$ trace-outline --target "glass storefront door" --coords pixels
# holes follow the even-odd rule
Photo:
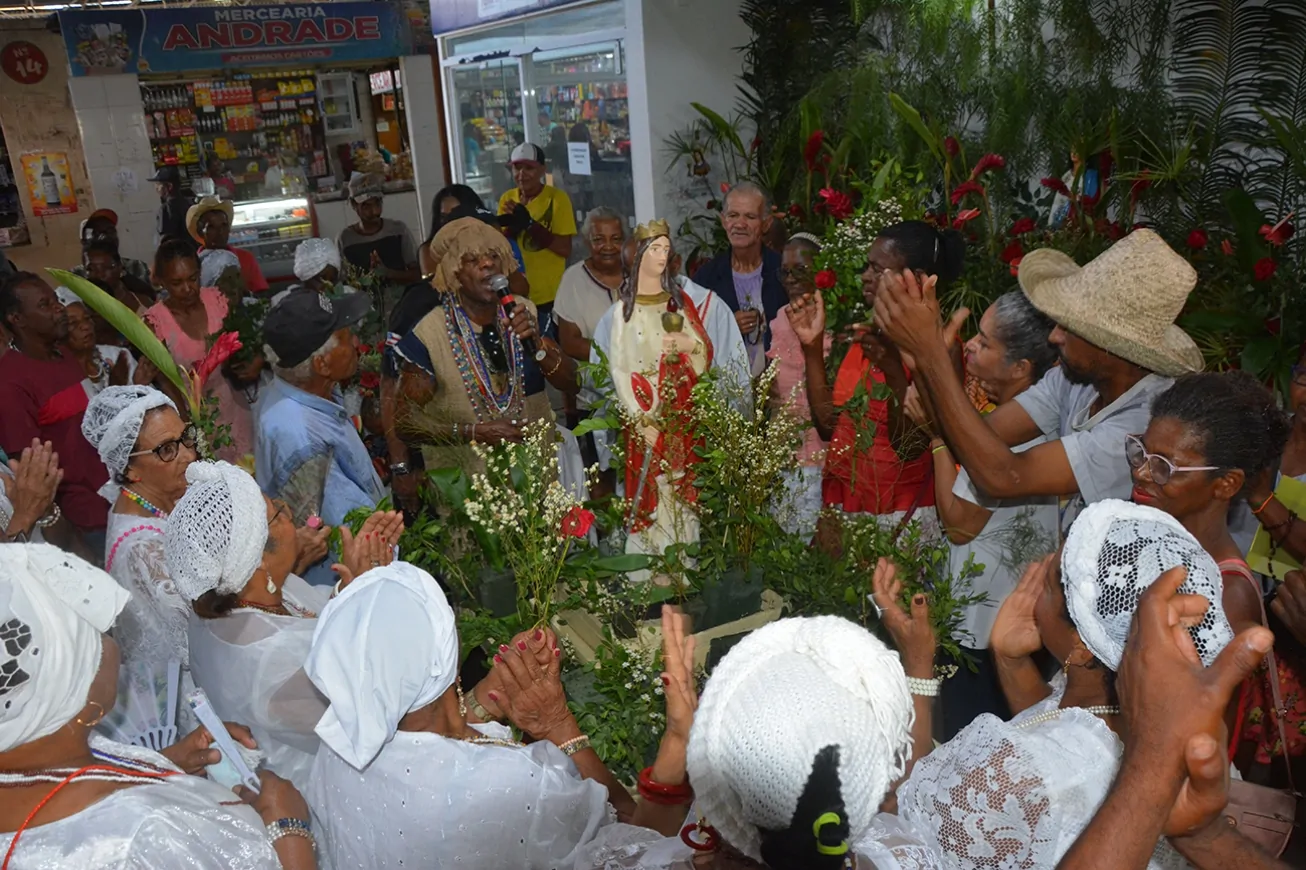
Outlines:
[[[515,58],[508,57],[457,66],[451,70],[450,83],[457,106],[458,135],[449,137],[458,145],[458,179],[477,192],[492,210],[496,207],[499,197],[514,185],[508,165],[511,150],[528,136],[523,116],[521,63]]]

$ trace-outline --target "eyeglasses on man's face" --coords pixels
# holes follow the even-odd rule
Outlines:
[[[175,460],[182,445],[190,449],[195,449],[197,442],[197,431],[195,425],[191,424],[186,426],[180,437],[165,441],[152,448],[131,453],[128,457],[136,457],[149,454],[153,454],[163,462],[169,463]]]

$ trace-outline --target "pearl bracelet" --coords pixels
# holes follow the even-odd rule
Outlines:
[[[311,832],[309,822],[294,818],[281,818],[267,824],[265,829],[270,842],[274,844],[283,837],[290,836],[297,836],[307,839],[315,850],[316,846],[315,838]]]
[[[565,742],[558,747],[563,753],[569,757],[573,756],[584,750],[591,748],[590,738],[586,735],[582,734],[581,736]]]
[[[940,693],[940,688],[944,678],[925,679],[912,677],[907,677],[908,686],[910,693],[916,695],[924,697],[937,697]]]

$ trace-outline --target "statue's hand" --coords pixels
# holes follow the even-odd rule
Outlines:
[[[689,334],[682,332],[668,333],[663,336],[662,343],[664,353],[678,353],[687,354],[692,353],[696,345],[695,341]]]

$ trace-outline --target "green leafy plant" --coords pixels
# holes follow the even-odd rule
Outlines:
[[[598,648],[594,662],[564,671],[563,678],[572,711],[581,730],[588,735],[594,749],[621,782],[634,783],[643,769],[652,763],[666,725],[665,705],[660,678],[660,653],[650,659],[640,652],[628,648],[609,636]]]

